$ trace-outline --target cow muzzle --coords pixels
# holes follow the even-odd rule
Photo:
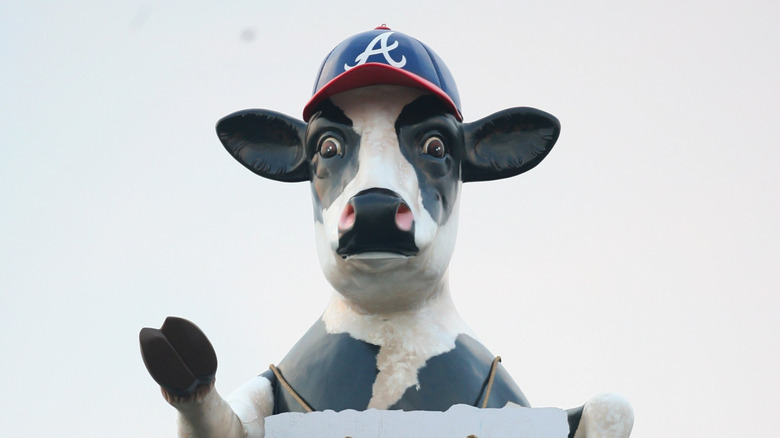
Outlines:
[[[378,188],[373,188],[362,191],[350,199],[343,211],[338,221],[339,240],[337,254],[346,259],[353,256],[369,257],[373,255],[382,258],[386,255],[392,255],[408,257],[415,255],[419,252],[414,240],[414,219],[412,211],[398,194],[390,190]]]

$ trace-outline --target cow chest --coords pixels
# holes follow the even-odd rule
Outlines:
[[[354,338],[345,333],[335,334],[327,333],[323,320],[318,320],[284,358],[278,365],[278,369],[285,380],[312,409],[319,411],[328,410],[341,411],[347,409],[366,410],[372,397],[372,388],[377,376],[377,356],[381,347]],[[458,334],[455,343],[455,347],[449,351],[429,358],[417,372],[419,385],[411,385],[403,391],[403,396],[388,409],[409,411],[414,410],[444,411],[457,403],[482,407],[494,356],[481,344],[467,334]],[[510,402],[523,406],[530,406],[524,395],[502,366],[498,364],[486,407],[499,408]],[[274,389],[274,414],[289,412],[306,412],[304,408],[269,370],[262,375],[271,381]]]

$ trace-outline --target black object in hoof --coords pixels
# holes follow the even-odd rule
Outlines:
[[[188,396],[193,394],[199,386],[214,381],[217,365],[217,360],[215,352],[210,342],[203,332],[195,325],[187,320],[175,317],[168,317],[160,329],[148,328],[143,328],[139,335],[142,356],[147,369],[154,380],[165,389],[178,396]]]

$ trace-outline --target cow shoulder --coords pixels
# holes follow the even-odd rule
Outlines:
[[[346,333],[336,334],[327,333],[323,320],[318,320],[296,344],[278,365],[279,370],[284,378],[306,403],[315,410],[321,411],[326,409],[340,411],[347,409],[365,410],[372,395],[372,386],[377,376],[376,357],[380,347],[353,338]],[[304,409],[284,387],[276,382],[274,392],[276,402],[274,413],[293,412],[304,412]]]

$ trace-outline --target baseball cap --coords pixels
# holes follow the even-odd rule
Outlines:
[[[312,97],[303,109],[303,118],[306,122],[314,113],[318,105],[333,95],[350,90],[371,85],[399,85],[426,90],[442,100],[458,120],[462,120],[459,96],[455,82],[450,72],[441,59],[427,46],[418,40],[402,33],[393,31],[384,25],[371,30],[357,34],[347,39],[334,48],[325,59],[316,78]]]

